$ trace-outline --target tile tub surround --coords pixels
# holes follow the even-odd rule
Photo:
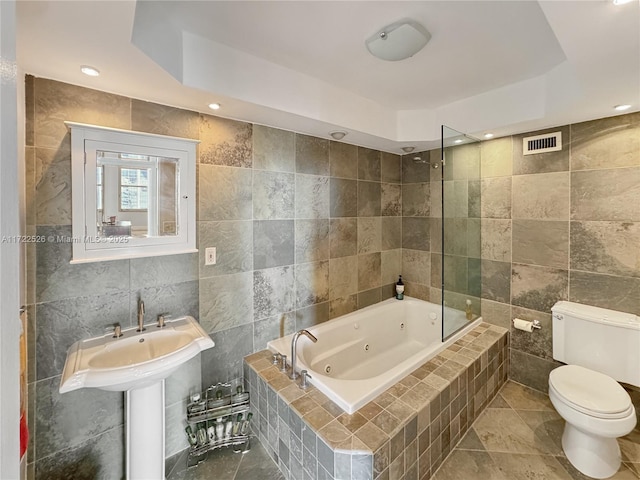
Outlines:
[[[509,334],[506,329],[482,322],[461,339],[394,385],[352,415],[346,414],[326,396],[313,387],[304,392],[271,362],[272,354],[268,349],[245,357],[244,371],[246,388],[253,392],[251,399],[255,419],[254,432],[286,477],[295,480],[315,479],[380,480],[391,478],[429,479],[469,427],[506,381],[509,367],[507,347]]]

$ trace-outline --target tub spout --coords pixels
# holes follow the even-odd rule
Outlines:
[[[296,332],[293,336],[291,346],[291,368],[292,366],[290,378],[294,380],[298,377],[296,370],[296,347],[298,339],[301,335],[303,335],[310,339],[314,343],[318,342],[315,336],[305,329]]]

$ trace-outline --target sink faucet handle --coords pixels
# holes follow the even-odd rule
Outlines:
[[[164,314],[159,314],[157,318],[157,327],[160,328],[164,328],[165,326],[165,322],[169,315],[162,313]]]
[[[142,332],[146,330],[144,326],[144,318],[145,310],[144,303],[143,301],[139,299],[138,302],[138,314],[137,312],[138,327],[137,332]]]
[[[281,355],[280,353],[276,353],[272,355],[272,363],[273,365],[277,365],[280,363],[281,359]]]
[[[121,331],[121,326],[119,323],[115,323],[117,324],[114,324],[113,334],[113,338],[119,338],[123,336],[122,332]]]

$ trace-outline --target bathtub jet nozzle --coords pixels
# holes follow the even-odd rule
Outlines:
[[[305,329],[296,332],[293,336],[291,346],[291,373],[290,378],[294,380],[298,377],[298,373],[296,371],[296,349],[298,338],[303,335],[310,339],[314,343],[318,342],[315,336]]]

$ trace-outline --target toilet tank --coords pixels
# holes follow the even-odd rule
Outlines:
[[[606,374],[619,381],[640,387],[640,318],[635,315],[561,300],[552,307],[553,343],[553,358],[564,363],[578,365]]]

